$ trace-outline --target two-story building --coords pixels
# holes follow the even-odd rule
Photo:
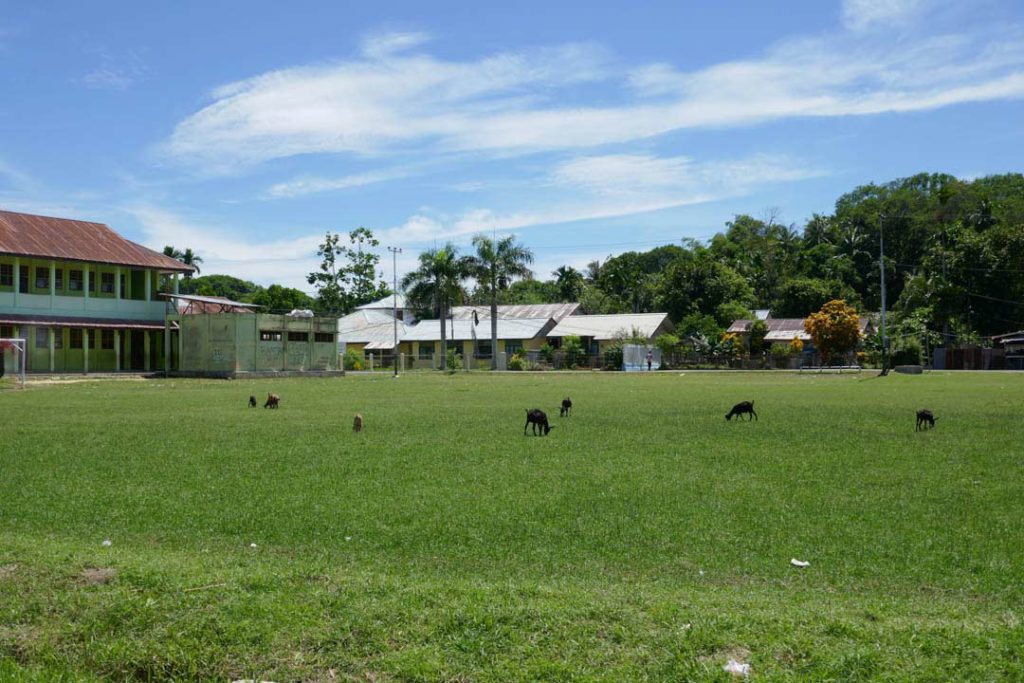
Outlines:
[[[190,266],[121,237],[105,224],[0,211],[0,337],[26,338],[28,372],[103,372],[163,370],[166,350],[178,346],[164,340],[168,302],[158,294],[177,291],[178,276],[194,271]]]

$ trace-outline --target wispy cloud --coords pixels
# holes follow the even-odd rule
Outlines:
[[[406,177],[411,173],[411,169],[391,169],[387,170],[375,171],[360,174],[353,174],[334,178],[312,177],[301,177],[273,185],[267,191],[267,197],[272,198],[292,198],[312,194],[353,188],[397,179]]]
[[[878,25],[889,26],[898,25],[906,22],[918,15],[928,3],[928,0],[843,0],[842,7],[842,17],[844,25],[851,30],[859,31]]]
[[[8,187],[14,189],[25,189],[34,184],[32,177],[27,173],[16,166],[0,157],[0,188]]]
[[[95,51],[100,60],[100,65],[78,79],[78,82],[86,87],[96,89],[105,89],[124,90],[150,77],[150,70],[139,54],[134,51],[129,51],[121,55],[116,55],[106,50],[101,49]]]
[[[216,89],[211,104],[178,124],[165,149],[171,156],[211,167],[313,153],[367,154],[470,151],[505,155],[592,147],[638,140],[681,129],[748,125],[788,117],[824,117],[922,110],[968,102],[1024,97],[1024,44],[1013,26],[997,34],[955,34],[900,41],[848,32],[782,41],[755,59],[719,63],[693,72],[667,64],[651,64],[627,70],[616,67],[603,50],[591,45],[565,45],[547,49],[493,55],[476,60],[452,61],[408,50],[424,45],[421,34],[380,35],[369,42],[360,57],[331,65],[277,70]],[[600,104],[588,100],[593,89],[574,87],[582,82],[599,82],[605,87]],[[861,0],[861,17],[881,21],[881,10]]]

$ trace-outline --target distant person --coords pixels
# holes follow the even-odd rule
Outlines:
[[[652,371],[653,354],[651,350],[648,350],[646,357],[647,367],[648,371]]]

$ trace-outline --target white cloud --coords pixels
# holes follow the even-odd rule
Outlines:
[[[420,32],[391,32],[371,35],[364,39],[362,46],[362,53],[369,58],[381,59],[419,46],[429,41],[430,35]]]
[[[755,59],[719,63],[693,72],[667,64],[651,64],[623,72],[613,69],[605,52],[591,45],[569,45],[458,62],[404,51],[425,39],[420,35],[377,36],[366,44],[363,57],[322,66],[282,69],[218,88],[208,106],[178,124],[165,149],[171,156],[216,168],[308,153],[373,154],[418,152],[424,155],[460,151],[487,152],[500,155],[582,148],[633,141],[680,129],[747,125],[786,117],[863,115],[928,109],[960,103],[1024,97],[1024,43],[1011,27],[998,35],[965,34],[893,41],[890,36],[846,33],[782,41]],[[603,88],[577,88],[580,82],[599,83]],[[872,6],[861,1],[862,17],[868,17]]]
[[[877,25],[895,25],[904,23],[919,14],[926,4],[926,0],[843,0],[842,7],[842,17],[844,25],[851,30],[858,31]]]
[[[151,72],[138,52],[131,51],[119,56],[102,49],[95,51],[100,59],[100,65],[77,80],[87,88],[124,90],[139,82],[148,79]]]
[[[296,178],[286,182],[275,184],[268,189],[267,194],[269,198],[292,198],[311,194],[353,188],[392,180],[407,177],[411,172],[407,169],[391,169],[344,176],[333,178],[311,177],[304,177]]]

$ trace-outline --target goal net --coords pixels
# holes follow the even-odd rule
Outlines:
[[[0,388],[5,384],[12,384],[17,388],[24,388],[27,356],[27,340],[18,338],[0,338]]]

